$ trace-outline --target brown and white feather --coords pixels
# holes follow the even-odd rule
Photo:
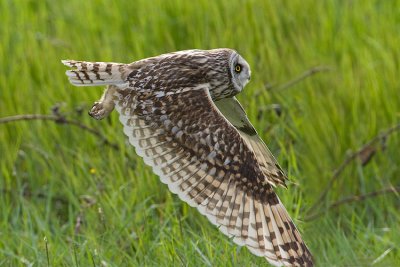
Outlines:
[[[197,208],[203,214],[225,234],[231,237],[238,245],[246,245],[254,254],[266,257],[272,264],[295,265],[311,265],[311,255],[301,239],[296,239],[299,234],[264,173],[257,162],[256,156],[239,133],[221,114],[213,103],[206,84],[203,88],[160,97],[150,94],[134,93],[131,89],[118,90],[116,94],[116,108],[120,114],[120,119],[124,126],[124,131],[137,152],[171,190],[190,205]]]
[[[286,210],[273,190],[274,185],[284,185],[286,177],[277,163],[248,120],[243,109],[234,97],[245,85],[250,77],[250,70],[247,64],[235,51],[228,49],[207,50],[194,50],[176,52],[142,60],[129,64],[70,61],[62,62],[75,70],[66,71],[73,85],[93,85],[104,84],[115,85],[112,96],[116,110],[120,113],[120,120],[124,127],[124,132],[136,151],[168,187],[174,193],[191,206],[195,207],[223,232],[239,245],[245,245],[254,254],[265,257],[271,264],[278,266],[313,266],[312,256]],[[231,66],[240,62],[248,72],[242,77],[236,77]]]

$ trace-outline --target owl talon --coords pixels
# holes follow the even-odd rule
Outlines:
[[[95,102],[91,109],[88,113],[90,116],[97,120],[100,120],[107,116],[110,112],[104,107],[102,102]]]

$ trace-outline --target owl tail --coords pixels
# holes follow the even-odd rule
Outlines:
[[[73,68],[73,70],[67,70],[66,74],[69,78],[69,80],[73,85],[78,86],[86,86],[109,85],[116,85],[125,83],[123,76],[123,71],[125,64],[105,62],[90,62],[70,60],[62,60],[62,63],[67,66]]]

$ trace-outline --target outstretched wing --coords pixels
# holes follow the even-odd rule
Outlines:
[[[230,98],[225,98],[214,102],[217,107],[228,121],[236,128],[248,146],[254,153],[260,167],[269,183],[273,185],[280,185],[286,188],[285,180],[288,179],[272,154],[264,142],[259,136],[251,123],[248,119],[246,114],[243,108],[239,102],[234,96]]]
[[[246,245],[253,254],[266,257],[271,264],[291,266],[295,265],[312,266],[312,257],[286,210],[273,190],[268,176],[262,169],[254,151],[235,127],[225,118],[212,101],[208,89],[208,83],[189,90],[184,90],[179,93],[154,94],[150,91],[140,93],[131,89],[118,89],[115,95],[116,108],[120,114],[120,119],[124,126],[124,132],[129,138],[130,143],[135,146],[136,151],[170,189],[190,205],[195,207],[225,234],[231,237],[238,245]]]

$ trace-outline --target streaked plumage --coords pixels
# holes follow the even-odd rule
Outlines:
[[[89,114],[98,119],[105,117],[115,108],[120,114],[120,120],[124,126],[124,132],[136,151],[168,187],[174,193],[191,206],[195,207],[223,232],[240,245],[245,245],[254,254],[265,257],[271,264],[290,266],[313,266],[312,257],[286,210],[273,190],[274,185],[285,185],[286,177],[274,158],[249,121],[243,109],[234,96],[241,91],[250,79],[250,68],[246,61],[235,51],[228,49],[216,49],[214,50],[190,50],[171,53],[134,62],[130,64],[74,61],[70,60],[62,61],[66,65],[74,69],[67,71],[71,84],[79,86],[109,85],[102,98],[93,107]]]

